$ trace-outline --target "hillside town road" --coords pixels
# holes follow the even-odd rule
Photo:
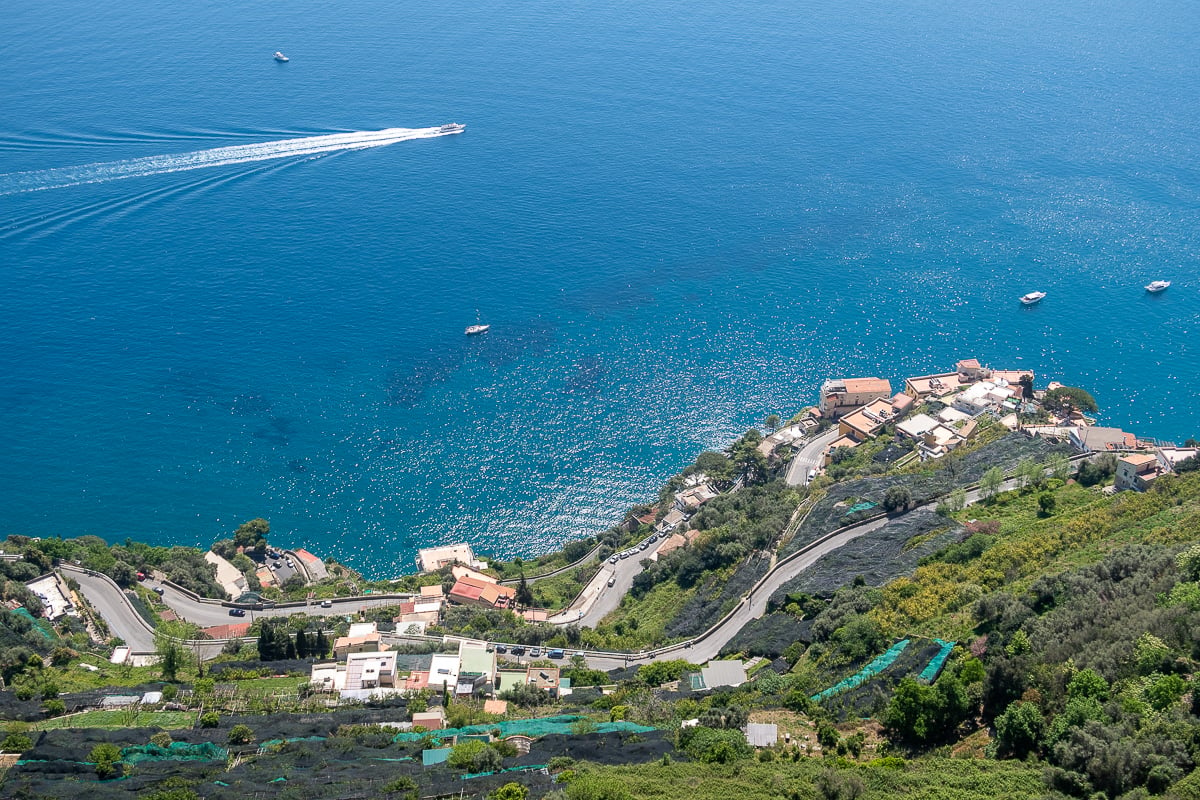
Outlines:
[[[805,550],[802,555],[781,563],[736,607],[734,612],[719,626],[704,636],[645,654],[631,654],[624,656],[585,654],[590,668],[608,670],[657,661],[677,659],[684,659],[692,663],[701,663],[716,657],[727,643],[748,623],[764,615],[771,595],[823,557],[853,540],[887,525],[895,517],[883,517],[860,524]],[[982,490],[974,489],[966,493],[966,504],[971,505],[983,498]],[[1019,487],[1018,480],[1011,479],[1003,482],[998,491],[1005,491]],[[938,503],[932,502],[911,510],[935,511]]]
[[[809,472],[820,465],[825,448],[839,437],[838,427],[834,427],[807,442],[796,455],[789,466],[785,479],[788,486],[807,485]]]
[[[651,556],[664,544],[667,537],[660,535],[659,540],[649,545],[645,551],[636,551],[626,559],[620,559],[614,564],[607,560],[570,607],[548,619],[551,624],[574,624],[584,627],[595,627],[601,619],[619,606],[623,597],[630,591],[634,577],[644,570],[640,563]],[[614,584],[609,586],[608,581],[615,578]]]
[[[167,584],[159,584],[163,590],[162,599],[181,619],[206,627],[246,622],[265,617],[286,617],[295,613],[304,613],[314,616],[340,616],[354,614],[366,609],[397,605],[400,601],[395,598],[361,596],[331,600],[331,608],[322,608],[320,601],[312,601],[306,606],[286,606],[255,610],[247,609],[244,617],[230,616],[230,608],[214,602],[197,600]]]
[[[130,605],[119,588],[109,580],[85,571],[72,569],[64,574],[80,583],[80,591],[89,603],[106,622],[112,635],[120,638],[135,652],[153,652],[155,648],[154,636],[147,623],[140,618]]]

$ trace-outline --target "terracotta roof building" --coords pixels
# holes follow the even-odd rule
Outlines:
[[[486,581],[470,577],[463,577],[458,579],[450,591],[448,599],[462,604],[493,608],[510,608],[514,605],[516,590],[490,581]]]

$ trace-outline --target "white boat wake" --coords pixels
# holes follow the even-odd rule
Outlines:
[[[213,167],[384,146],[413,139],[434,138],[461,132],[438,127],[416,129],[400,128],[321,135],[251,144],[222,147],[184,153],[146,157],[24,172],[0,174],[0,196],[26,192],[63,188],[79,185]]]

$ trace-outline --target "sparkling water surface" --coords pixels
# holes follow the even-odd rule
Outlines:
[[[416,547],[464,538],[497,555],[535,554],[608,526],[706,447],[720,446],[771,412],[788,415],[811,401],[826,376],[879,375],[894,381],[971,357],[1092,389],[1108,423],[1172,441],[1200,434],[1200,326],[1197,17],[1189,4],[932,2],[559,3],[525,2],[186,4],[133,0],[108,7],[72,1],[13,6],[0,36],[0,498],[5,532],[207,544],[253,516],[269,517],[276,540],[342,559],[373,577],[408,571]],[[451,123],[466,123],[466,133],[278,158],[277,141]],[[232,147],[244,160],[184,171],[145,171],[138,160]],[[58,188],[63,169],[87,165],[86,182]],[[1022,309],[1015,298],[1036,288],[1049,293],[1041,305]],[[485,337],[464,337],[477,312],[493,327]],[[1157,277],[1174,284],[1154,297],[1140,288]]]

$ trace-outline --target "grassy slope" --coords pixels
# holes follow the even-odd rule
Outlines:
[[[588,771],[620,781],[635,798],[661,798],[665,800],[752,800],[756,798],[776,800],[783,796],[814,799],[822,796],[815,785],[824,771],[829,770],[841,781],[861,781],[865,791],[857,796],[862,800],[882,800],[886,798],[921,798],[925,800],[1019,800],[1042,797],[1047,793],[1039,771],[1021,762],[928,758],[908,763],[899,769],[868,765],[833,768],[818,759],[761,763],[746,761],[731,765],[690,763],[653,764],[613,767],[587,767]]]
[[[999,521],[1001,528],[997,542],[977,558],[965,564],[933,563],[916,569],[911,577],[898,579],[885,587],[883,603],[872,613],[891,635],[914,633],[960,639],[971,636],[970,603],[982,594],[1002,587],[1021,591],[1040,576],[1099,561],[1105,554],[1130,543],[1174,544],[1200,539],[1200,474],[1173,480],[1171,491],[1142,494],[1124,493],[1115,497],[1104,496],[1098,487],[1085,488],[1072,483],[1054,490],[1056,512],[1044,518],[1038,516],[1037,491],[1009,492],[988,503],[973,506],[956,515],[962,521]]]

